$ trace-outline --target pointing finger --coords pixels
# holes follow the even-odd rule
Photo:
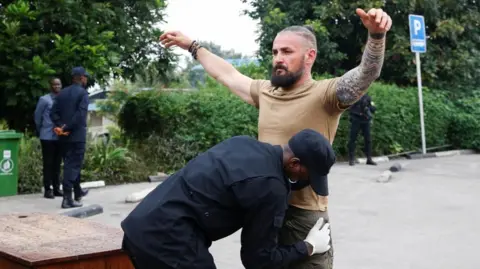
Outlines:
[[[357,15],[362,19],[368,19],[369,16],[368,15],[363,9],[357,8],[356,11]]]

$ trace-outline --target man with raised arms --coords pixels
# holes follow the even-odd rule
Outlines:
[[[258,130],[258,140],[279,145],[285,144],[292,135],[305,128],[311,128],[321,133],[333,143],[341,114],[360,98],[380,75],[384,59],[386,32],[392,27],[392,21],[389,15],[382,10],[374,8],[366,11],[357,8],[356,13],[368,31],[367,41],[360,64],[340,77],[316,81],[312,79],[311,70],[317,55],[317,47],[316,38],[311,28],[302,26],[290,26],[279,32],[275,38],[272,49],[273,59],[273,72],[270,80],[254,80],[242,74],[226,61],[210,52],[195,41],[178,31],[168,31],[160,36],[160,40],[166,47],[177,46],[190,52],[195,59],[199,61],[209,75],[227,87],[243,100],[259,109]],[[291,244],[304,238],[316,222],[321,217],[328,221],[328,183],[324,182],[324,187],[318,194],[309,186],[293,191],[289,202],[289,206],[280,235],[280,244]],[[306,268],[325,269],[333,267],[333,247],[326,253],[320,254],[293,263],[287,268],[298,269]]]

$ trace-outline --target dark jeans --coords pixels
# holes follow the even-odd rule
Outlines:
[[[372,155],[371,152],[371,139],[370,128],[371,122],[369,121],[350,120],[351,124],[350,131],[350,135],[348,145],[349,156],[350,160],[354,160],[356,141],[358,134],[361,130],[364,138],[364,142],[365,146],[364,151],[365,155],[370,159]]]
[[[280,232],[279,240],[282,245],[291,245],[296,243],[305,239],[311,229],[320,217],[324,218],[325,223],[329,223],[328,211],[315,211],[298,208],[290,205],[286,213],[283,225]],[[330,242],[331,247],[329,251],[321,254],[317,254],[298,261],[293,262],[283,269],[333,269],[333,255],[334,257],[333,243]]]
[[[59,190],[60,184],[60,170],[62,159],[62,155],[60,142],[55,140],[41,140],[42,153],[43,165],[43,180],[44,190],[47,191],[52,189],[51,187],[52,185],[54,190]]]
[[[77,192],[81,192],[80,185],[80,174],[84,159],[85,150],[86,142],[62,142],[64,167],[63,188],[64,191],[71,192],[73,188]]]

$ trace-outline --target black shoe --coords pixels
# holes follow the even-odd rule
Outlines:
[[[349,160],[349,164],[350,166],[354,166],[355,165],[355,161],[353,160]]]
[[[80,189],[80,191],[75,191],[74,200],[80,202],[82,199],[82,197],[87,196],[89,191],[89,189]]]
[[[53,195],[57,197],[63,197],[64,195],[64,193],[59,189],[57,189],[53,191]]]
[[[52,190],[46,190],[44,194],[44,198],[50,199],[54,199],[55,198],[54,194]]]
[[[62,203],[61,207],[65,209],[68,208],[82,207],[84,205],[80,202],[76,201],[72,199],[72,193],[67,191],[64,191],[64,194]]]
[[[376,166],[378,164],[371,159],[367,159],[366,165],[367,164],[368,165],[372,165]]]

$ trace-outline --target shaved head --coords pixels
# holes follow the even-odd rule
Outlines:
[[[279,34],[287,32],[294,33],[300,36],[304,39],[305,39],[306,45],[308,48],[312,48],[316,50],[317,46],[316,36],[315,36],[313,28],[310,26],[290,26],[286,28],[279,32]]]

